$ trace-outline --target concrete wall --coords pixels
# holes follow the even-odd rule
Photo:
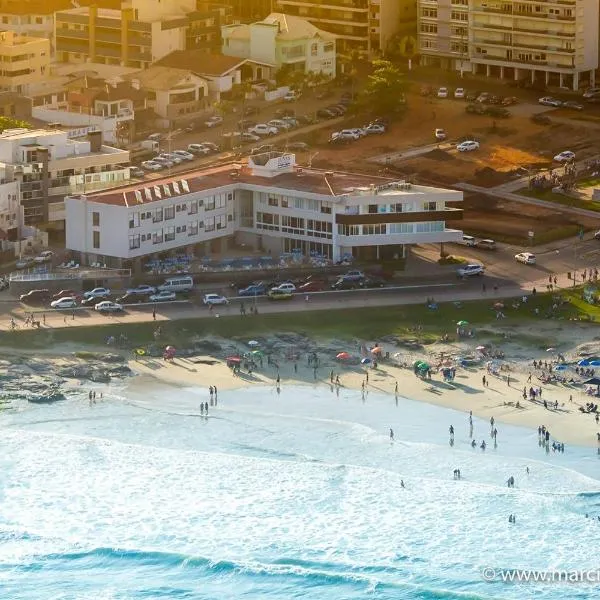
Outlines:
[[[276,64],[276,57],[278,26],[261,23],[255,23],[250,26],[250,56],[253,60],[270,64]]]

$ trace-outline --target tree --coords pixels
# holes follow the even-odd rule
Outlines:
[[[406,105],[405,94],[408,87],[403,74],[395,65],[388,61],[376,59],[373,63],[374,70],[368,77],[368,81],[366,85],[360,92],[353,106],[355,112],[367,111],[383,116],[391,116],[404,112]]]
[[[1,132],[7,129],[21,128],[30,129],[32,128],[31,124],[24,121],[4,116],[0,116],[0,132]]]

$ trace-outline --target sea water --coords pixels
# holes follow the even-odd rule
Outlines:
[[[317,386],[250,389],[218,392],[218,406],[209,408],[208,418],[199,415],[198,403],[210,400],[206,389],[177,388],[155,383],[115,388],[91,408],[86,393],[74,394],[67,401],[52,405],[25,405],[0,417],[0,598],[13,600],[262,599],[354,600],[359,599],[543,599],[600,598],[600,583],[508,583],[483,580],[482,569],[595,569],[600,567],[600,461],[595,448],[566,447],[565,454],[544,451],[535,431],[498,424],[498,443],[495,449],[488,423],[474,419],[475,450],[470,446],[467,397],[463,413],[374,392],[362,397],[359,391]],[[455,427],[455,446],[449,446],[448,426]],[[512,490],[505,483],[512,474],[517,482]],[[452,479],[455,468],[461,468],[462,480]],[[516,514],[516,524],[508,523],[509,514]],[[487,450],[478,448],[485,438]]]

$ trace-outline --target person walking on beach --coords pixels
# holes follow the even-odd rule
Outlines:
[[[396,380],[395,385],[395,393],[397,396],[398,392],[398,383]]]
[[[367,369],[366,374],[366,381],[368,385],[369,382],[369,374]]]
[[[332,369],[330,372],[330,383],[333,383],[334,381],[334,372]]]
[[[454,438],[454,429],[452,425],[450,425],[449,429],[450,439],[453,440]]]
[[[200,407],[200,412],[202,416],[204,413],[204,404],[205,403],[201,402]]]
[[[214,401],[215,407],[217,404],[217,394],[218,394],[217,390],[217,386],[213,386],[214,394]]]
[[[482,383],[485,388],[486,385],[486,377],[484,374],[482,378]]]
[[[391,442],[392,441],[394,441],[394,433],[392,428],[390,428],[389,432]]]
[[[205,411],[208,416],[208,410],[209,406],[208,402],[205,402],[204,405]]]

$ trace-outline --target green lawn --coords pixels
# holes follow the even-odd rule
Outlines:
[[[578,182],[578,187],[585,188],[600,186],[600,177],[589,177],[591,178],[586,178],[579,181]]]
[[[516,192],[518,194],[566,206],[575,207],[597,212],[600,212],[600,203],[591,202],[572,197],[554,193],[550,190],[539,190],[526,188],[522,188]]]
[[[293,332],[305,334],[316,339],[374,339],[391,334],[407,339],[416,339],[425,343],[433,341],[445,333],[452,335],[459,320],[466,320],[476,329],[496,323],[492,293],[485,300],[465,302],[458,306],[451,302],[440,304],[438,310],[431,310],[421,304],[403,306],[286,313],[242,317],[237,315],[214,318],[188,319],[160,322],[162,333],[160,345],[172,344],[181,347],[193,339],[211,335],[246,339],[263,334],[278,332]],[[0,335],[0,346],[19,348],[51,348],[66,342],[84,347],[103,345],[107,336],[125,334],[128,338],[130,348],[153,344],[153,333],[156,323],[143,323],[64,328],[53,330],[5,332]],[[533,310],[537,305],[543,315],[553,300],[546,294],[539,294],[523,308],[517,312],[510,308],[511,302],[505,300],[507,320],[501,323],[524,323],[534,319]],[[572,301],[560,315],[565,318],[574,317],[600,320],[600,308],[591,307],[578,299],[576,291],[569,290],[565,292]],[[417,333],[417,326],[423,329]]]

